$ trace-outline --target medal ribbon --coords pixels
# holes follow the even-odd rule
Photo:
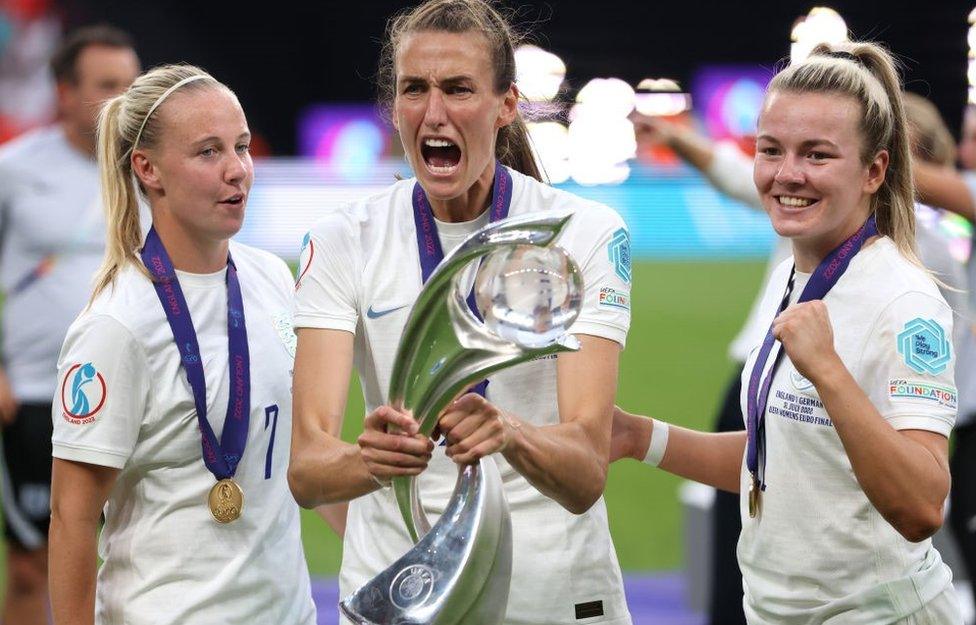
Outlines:
[[[413,213],[422,272],[422,282],[425,284],[443,258],[444,254],[437,231],[429,201],[421,185],[417,182],[414,187],[412,195],[413,201]],[[495,222],[508,217],[512,196],[512,177],[504,166],[496,160],[491,200],[489,207],[490,222]],[[477,307],[473,288],[466,300],[469,308],[478,319],[483,320]],[[484,397],[488,382],[484,380],[473,387],[472,391]]]
[[[754,484],[758,484],[761,490],[765,489],[764,475],[766,454],[765,425],[765,413],[770,387],[782,354],[781,344],[774,338],[771,325],[761,346],[750,375],[747,397],[747,467],[752,475]],[[852,258],[859,252],[866,240],[877,234],[876,220],[873,213],[854,234],[826,256],[816,268],[796,303],[822,299],[846,271]],[[795,264],[784,297],[776,314],[777,317],[788,305],[793,286],[795,270]],[[772,365],[764,380],[762,374],[775,345],[777,349]]]
[[[233,477],[246,445],[250,412],[250,386],[249,353],[241,289],[235,265],[228,251],[226,279],[228,311],[228,345],[231,382],[225,422],[220,441],[216,436],[207,418],[206,384],[202,359],[190,312],[171,261],[155,229],[151,227],[141,254],[142,260],[154,278],[153,284],[177,345],[193,395],[202,441],[203,459],[208,470],[219,480]]]

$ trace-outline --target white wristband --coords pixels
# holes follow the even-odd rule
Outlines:
[[[653,426],[651,438],[647,452],[643,460],[644,463],[655,467],[659,466],[664,457],[668,441],[670,425],[667,423],[653,418]]]

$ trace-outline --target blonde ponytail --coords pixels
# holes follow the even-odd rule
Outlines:
[[[129,161],[125,153],[119,131],[119,111],[123,105],[125,96],[121,95],[106,102],[101,111],[98,122],[97,153],[100,175],[102,199],[106,216],[107,230],[105,256],[101,267],[96,275],[92,299],[113,282],[119,270],[128,262],[139,264],[136,253],[142,241],[138,202]]]

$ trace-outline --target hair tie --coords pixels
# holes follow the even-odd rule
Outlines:
[[[825,52],[824,55],[830,57],[839,59],[843,59],[851,61],[863,67],[864,65],[860,58],[851,53],[847,51],[841,50],[830,50],[832,51]]]
[[[131,149],[134,150],[138,145],[148,120],[155,111],[171,94],[184,85],[197,80],[208,78],[208,74],[197,74],[185,78],[179,81],[166,90],[153,104],[150,108],[141,125],[137,133]]]

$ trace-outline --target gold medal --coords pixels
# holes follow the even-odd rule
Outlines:
[[[211,488],[208,499],[209,507],[213,517],[217,522],[223,524],[232,522],[238,519],[241,515],[244,503],[244,494],[240,486],[230,478],[220,480]]]
[[[748,493],[748,508],[750,517],[754,518],[758,515],[760,507],[760,488],[758,484],[758,481],[754,476],[751,482]]]

